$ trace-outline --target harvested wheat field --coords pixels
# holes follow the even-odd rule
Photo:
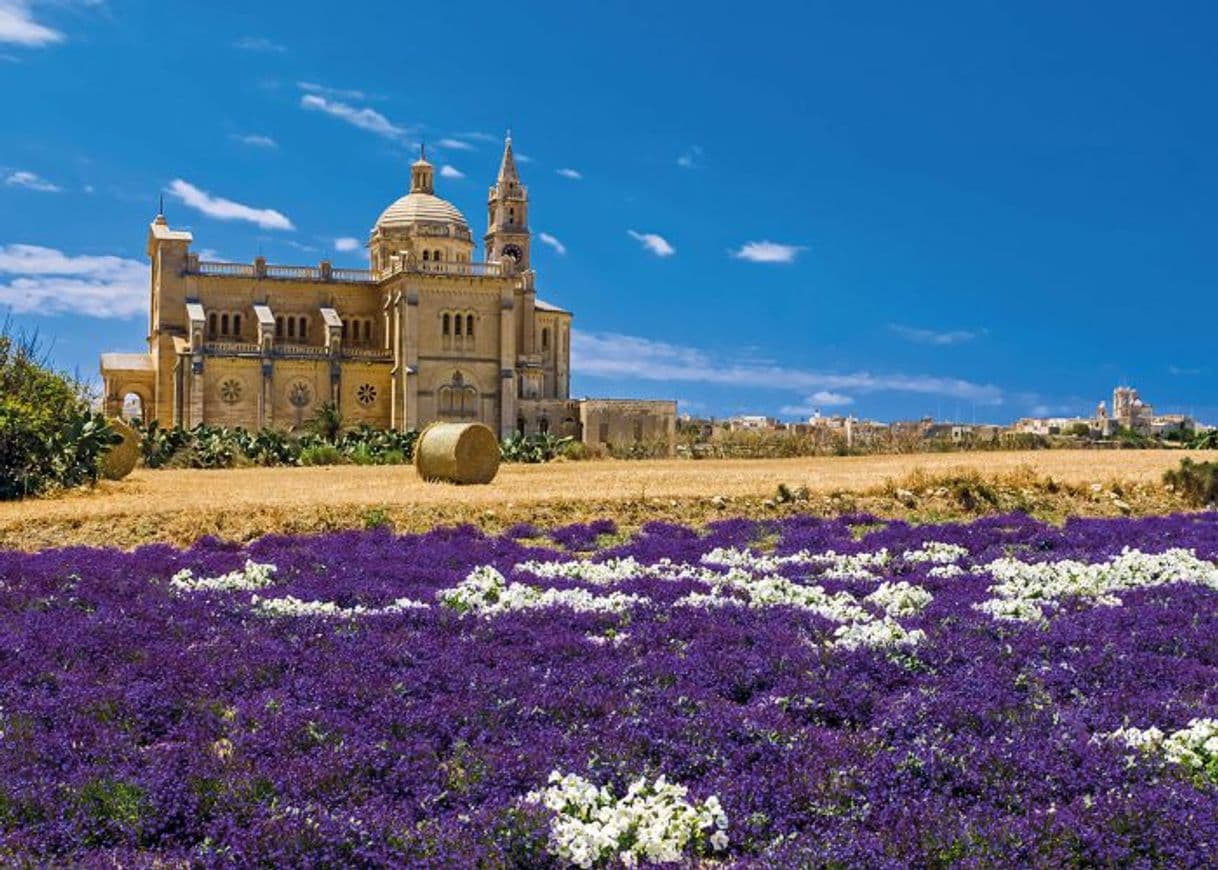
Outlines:
[[[1206,452],[1166,451],[1039,451],[749,460],[673,460],[558,462],[542,465],[505,465],[490,486],[462,487],[422,482],[411,466],[345,466],[211,470],[138,470],[125,479],[58,497],[0,505],[0,546],[26,549],[79,543],[130,546],[157,540],[184,544],[206,533],[240,541],[271,532],[301,532],[384,523],[403,529],[425,529],[440,523],[475,522],[492,529],[527,520],[543,527],[600,517],[614,518],[626,529],[656,518],[702,523],[729,509],[732,515],[802,511],[828,514],[856,510],[921,519],[938,519],[1020,509],[1051,518],[1071,513],[1097,515],[1158,512],[1185,508],[1159,483],[1164,472],[1186,455],[1205,460]]]

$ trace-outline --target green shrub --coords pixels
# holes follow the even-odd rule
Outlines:
[[[1218,449],[1218,429],[1214,429],[1207,432],[1197,435],[1190,441],[1188,445],[1190,449]]]
[[[36,335],[15,334],[6,320],[0,327],[0,499],[12,499],[41,493],[56,488],[77,486],[98,480],[102,457],[109,448],[121,441],[102,415],[91,412],[83,385],[50,369]]]
[[[568,437],[559,437],[549,434],[523,435],[518,432],[501,442],[501,457],[504,462],[515,463],[542,463],[551,461],[563,452],[572,439]]]
[[[337,447],[331,444],[319,444],[312,446],[306,447],[300,452],[299,463],[304,466],[315,466],[345,464],[348,460],[346,455]]]
[[[1165,484],[1172,486],[1177,492],[1181,493],[1188,503],[1199,507],[1218,503],[1218,462],[1204,462],[1198,463],[1188,458],[1181,459],[1179,468],[1165,472],[1163,479]]]

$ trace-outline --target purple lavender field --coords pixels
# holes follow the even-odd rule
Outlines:
[[[491,538],[469,527],[401,537],[382,530],[302,538],[268,537],[245,547],[204,540],[185,552],[158,545],[128,553],[86,549],[0,554],[0,860],[56,863],[544,866],[692,862],[782,866],[1207,865],[1218,839],[1218,514],[1122,520],[1074,520],[1059,529],[1018,515],[922,527],[864,517],[718,522],[703,533],[656,523],[628,542],[595,549],[612,523],[566,528],[547,540],[525,527]]]

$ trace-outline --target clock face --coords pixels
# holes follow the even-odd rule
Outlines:
[[[503,251],[503,255],[518,263],[522,261],[522,252],[520,248],[512,243],[504,247]]]

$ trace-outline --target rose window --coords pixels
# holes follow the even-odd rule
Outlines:
[[[374,404],[377,399],[377,391],[376,387],[370,384],[362,384],[357,388],[356,397],[359,404],[366,407]]]
[[[227,379],[220,384],[219,389],[219,394],[222,401],[227,404],[236,404],[241,400],[243,391],[241,382],[235,379]]]
[[[302,381],[297,381],[290,386],[288,392],[288,400],[295,408],[303,408],[308,406],[312,400],[311,390],[308,384]]]

